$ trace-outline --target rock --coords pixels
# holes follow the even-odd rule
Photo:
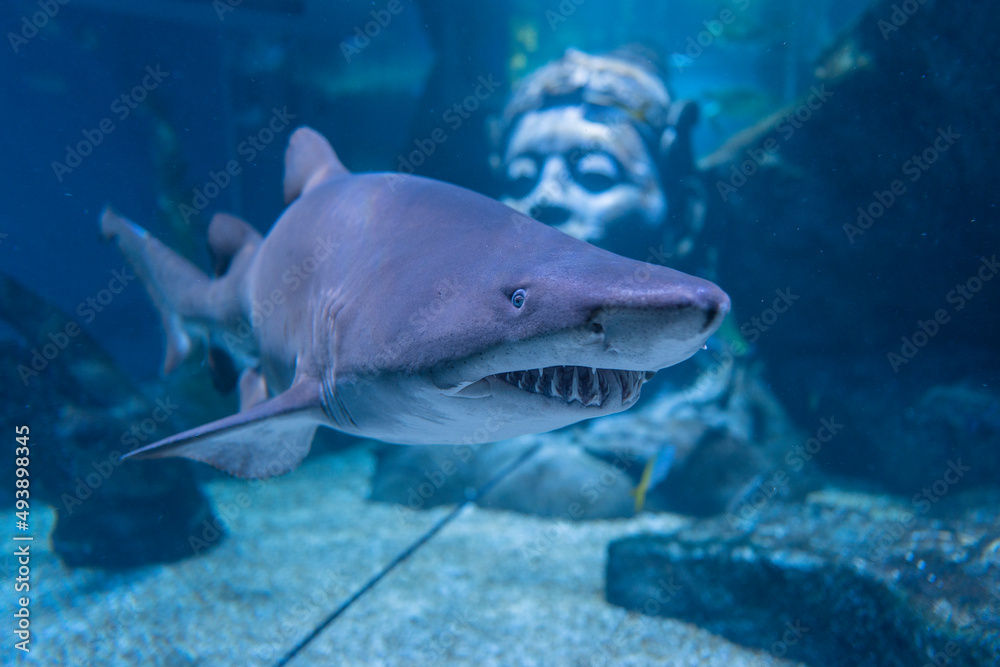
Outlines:
[[[174,562],[208,549],[216,540],[200,545],[207,524],[219,529],[209,503],[193,479],[189,478],[170,485],[158,494],[149,493],[130,497],[125,510],[123,498],[112,493],[99,493],[85,502],[73,513],[61,508],[51,537],[53,550],[68,567],[130,568],[155,563]],[[149,476],[157,475],[157,469],[146,461]],[[196,538],[193,546],[188,537]]]
[[[817,459],[830,473],[877,480],[896,492],[913,493],[947,460],[929,458],[918,417],[896,417],[917,409],[931,387],[964,383],[981,388],[998,364],[995,263],[991,260],[1000,240],[994,193],[1000,190],[1000,172],[992,167],[1000,150],[1000,134],[993,119],[1000,116],[1000,99],[994,86],[1000,51],[989,46],[1000,11],[995,5],[917,2],[901,15],[898,0],[878,0],[842,33],[815,66],[815,80],[803,86],[801,98],[702,162],[711,215],[706,228],[720,252],[718,283],[732,296],[736,321],[750,332],[778,396],[798,423],[806,427],[834,414],[847,428]],[[982,450],[984,471],[1000,468],[1000,447]],[[779,289],[797,297],[783,313],[770,309]],[[908,438],[886,437],[898,425],[911,430]],[[754,317],[769,322],[765,330],[752,324]],[[742,164],[750,175],[738,175]]]
[[[741,644],[769,649],[776,657],[789,657],[817,665],[895,665],[946,664],[951,667],[995,664],[1000,658],[1000,522],[996,515],[1000,491],[950,498],[948,507],[896,502],[857,493],[822,491],[811,494],[803,504],[769,503],[748,522],[729,516],[703,521],[667,534],[641,534],[615,540],[609,546],[606,580],[606,599],[625,608],[688,621]]]
[[[589,456],[573,441],[571,432],[540,436],[529,436],[501,442],[477,445],[439,446],[384,446],[380,448],[372,484],[371,500],[402,504],[414,510],[461,502],[489,480],[504,466],[539,441],[545,442],[541,450],[497,485],[479,504],[485,507],[574,520],[630,517],[634,512],[634,501],[631,495],[632,479],[622,467]]]
[[[5,275],[0,275],[0,323],[9,323],[8,338],[0,347],[0,403],[13,407],[0,415],[0,429],[13,434],[15,425],[29,426],[31,503],[48,503],[57,509],[57,525],[52,536],[54,550],[66,565],[117,568],[172,561],[195,554],[188,537],[201,534],[203,522],[216,523],[209,503],[196,484],[191,464],[183,460],[121,463],[119,456],[132,448],[170,434],[179,405],[172,402],[169,393],[156,400],[146,399],[82,327]],[[0,472],[12,479],[14,456],[2,458]],[[43,350],[45,364],[33,364],[34,350]],[[38,370],[35,376],[24,370]]]
[[[651,500],[659,500],[653,507],[689,515],[707,517],[723,512],[738,494],[767,467],[767,461],[758,450],[724,431],[708,430],[690,455],[672,470]]]
[[[526,465],[515,471],[486,496],[482,504],[487,507],[500,508],[542,516],[566,518],[572,520],[626,518],[635,514],[635,504],[631,494],[633,483],[626,471],[588,455],[579,445],[550,443],[543,446]]]
[[[996,483],[1000,476],[1000,394],[985,386],[963,382],[954,384],[931,386],[906,410],[887,414],[871,434],[871,453],[876,463],[878,476],[890,490],[908,494],[937,483],[948,470],[951,463],[964,461],[960,482],[963,488]]]

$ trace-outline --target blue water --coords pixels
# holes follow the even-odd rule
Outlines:
[[[193,359],[173,381],[162,379],[163,339],[160,318],[117,248],[98,237],[98,214],[109,204],[207,272],[211,266],[204,235],[213,212],[237,213],[264,235],[281,213],[285,145],[296,127],[309,124],[328,138],[343,163],[354,172],[407,170],[498,197],[506,186],[490,167],[490,126],[524,77],[573,48],[595,54],[641,44],[675,98],[692,100],[700,108],[690,145],[698,171],[685,174],[684,188],[697,180],[706,221],[687,250],[673,249],[665,264],[716,281],[734,300],[729,322],[698,357],[649,385],[642,408],[656,415],[656,398],[711,393],[695,376],[735,367],[729,388],[705,401],[726,409],[696,413],[697,433],[743,432],[750,447],[707,449],[640,419],[579,436],[573,446],[610,466],[621,442],[637,443],[641,455],[623,477],[621,499],[579,537],[581,544],[620,537],[603,520],[633,521],[630,492],[651,459],[648,513],[660,522],[737,514],[782,471],[793,477],[781,500],[802,503],[810,492],[833,488],[913,510],[929,483],[937,529],[959,535],[966,519],[983,529],[977,553],[988,581],[996,581],[996,492],[1000,471],[997,378],[997,249],[996,11],[960,1],[948,21],[936,3],[768,0],[583,0],[456,2],[405,0],[8,0],[0,10],[0,184],[0,272],[34,295],[4,304],[0,327],[12,387],[3,394],[4,425],[24,422],[60,445],[40,441],[37,512],[38,568],[60,584],[39,584],[38,639],[29,655],[16,650],[3,627],[2,664],[135,664],[245,664],[239,643],[252,641],[255,607],[269,624],[282,587],[306,595],[308,560],[291,558],[283,573],[279,548],[269,543],[233,583],[226,570],[245,555],[131,553],[116,561],[114,542],[100,542],[109,555],[72,562],[52,537],[56,515],[69,527],[65,494],[119,452],[236,411],[236,399],[211,390],[208,359]],[[528,638],[526,654],[447,642],[493,624],[527,636],[509,599],[498,618],[466,616],[422,593],[404,603],[385,592],[376,605],[393,619],[388,637],[378,635],[378,611],[353,621],[372,646],[302,657],[302,664],[605,664],[563,649],[579,639],[551,628],[552,657],[531,653],[549,639]],[[295,539],[311,559],[339,560],[335,542],[310,543],[311,534],[365,540],[363,526],[338,521],[336,507],[314,506],[306,485],[267,488],[240,512],[259,515],[227,538],[248,554],[278,530],[283,511],[296,516]],[[386,455],[378,445],[324,435],[321,462],[300,473],[322,487],[327,473],[355,519],[371,505],[383,529],[431,468],[387,480],[386,503],[368,502],[369,479]],[[371,546],[351,548],[336,594],[310,605],[253,663],[269,664],[438,518],[412,509],[399,533],[381,529]],[[73,526],[72,544],[88,544],[87,527],[127,504],[149,502],[150,516],[168,524],[175,508],[158,496],[155,467],[135,475],[152,501],[125,494]],[[236,503],[242,487],[200,465],[167,473],[207,489],[207,508]],[[71,343],[88,365],[57,353],[31,378],[19,370],[48,342],[57,345],[68,321],[97,345]],[[706,664],[783,664],[764,638],[731,660],[713,636],[698,645]],[[491,584],[509,594],[513,579],[490,581],[465,542],[461,564],[436,551],[437,568],[475,571],[480,612]],[[212,615],[216,609],[234,631],[213,648],[210,633],[161,631]],[[656,644],[657,625],[644,647],[621,648],[632,664],[672,664]],[[134,599],[159,586],[177,586],[173,607],[156,615]],[[127,424],[141,424],[168,394],[181,406],[129,440]],[[956,459],[972,463],[968,475],[939,494],[932,487]],[[118,624],[80,609],[101,604],[106,591],[108,609],[143,609]],[[68,317],[25,331],[10,320],[30,311]],[[609,614],[600,586],[604,560],[593,556],[593,598],[605,606],[582,616]],[[556,572],[520,583],[535,589],[574,565],[553,556]],[[996,638],[997,629],[983,621],[970,623],[969,636]],[[635,241],[628,254],[648,262],[657,253]],[[419,626],[422,612],[431,619],[409,646],[406,622]],[[121,541],[152,539],[146,534],[122,523]],[[798,114],[794,132],[764,122]],[[967,649],[953,664],[991,664]],[[460,502],[466,490],[459,488],[428,506]],[[623,234],[607,243],[618,251],[634,240]],[[13,583],[4,582],[4,605],[16,601]],[[421,591],[419,579],[388,591]],[[812,107],[818,85],[834,92]],[[469,491],[486,480],[469,471]],[[955,36],[971,24],[976,39]],[[822,432],[832,417],[845,425]]]

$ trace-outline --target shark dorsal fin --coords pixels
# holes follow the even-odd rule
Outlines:
[[[297,129],[291,136],[285,157],[284,198],[286,205],[330,177],[350,173],[341,162],[328,141],[320,134],[311,128],[304,126]]]
[[[233,259],[244,247],[258,245],[262,240],[261,234],[245,221],[233,215],[219,212],[214,215],[207,230],[209,248],[212,256],[214,273],[217,277],[226,274]]]

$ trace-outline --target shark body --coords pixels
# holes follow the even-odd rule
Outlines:
[[[192,337],[204,338],[212,349],[223,349],[243,370],[239,380],[241,412],[138,449],[126,457],[182,456],[209,463],[239,477],[261,478],[289,472],[306,456],[317,426],[402,445],[485,442],[549,430],[627,409],[638,400],[640,386],[658,370],[687,359],[705,344],[729,310],[729,298],[713,283],[666,268],[626,259],[573,238],[472,191],[416,176],[348,173],[324,138],[307,127],[294,132],[286,154],[285,199],[289,205],[265,238],[237,218],[219,213],[208,227],[217,276],[212,279],[131,222],[106,209],[102,216],[102,233],[116,240],[160,311],[167,338],[166,372],[193,350]]]

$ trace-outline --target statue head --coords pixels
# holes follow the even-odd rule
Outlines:
[[[626,255],[643,255],[650,248],[671,254],[687,252],[701,220],[692,220],[689,198],[693,166],[689,133],[698,113],[694,103],[674,100],[651,64],[632,50],[594,56],[570,48],[563,57],[542,67],[523,80],[492,129],[494,150],[490,160],[500,183],[500,200],[518,210],[579,238]]]

